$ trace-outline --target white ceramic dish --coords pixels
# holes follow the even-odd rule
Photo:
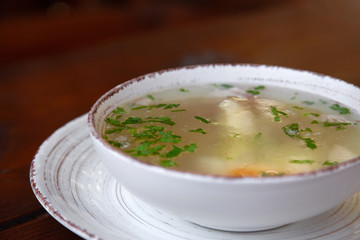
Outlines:
[[[355,194],[341,205],[319,216],[293,224],[267,231],[248,233],[239,233],[219,231],[201,227],[183,220],[171,214],[159,210],[137,199],[126,190],[109,174],[93,148],[87,129],[87,117],[85,115],[70,122],[51,135],[40,147],[31,165],[30,174],[31,185],[36,196],[45,209],[58,221],[73,232],[86,239],[121,240],[247,240],[270,240],[283,239],[292,240],[315,239],[323,240],[360,239],[360,193]]]
[[[96,150],[111,174],[126,188],[134,195],[158,208],[172,213],[182,218],[201,225],[217,229],[235,231],[251,231],[269,229],[313,217],[339,205],[360,189],[360,157],[348,161],[335,166],[302,174],[287,176],[267,178],[231,178],[200,175],[170,170],[140,162],[114,148],[100,137],[105,117],[117,106],[132,99],[143,96],[152,92],[175,87],[181,88],[190,85],[221,83],[235,84],[240,82],[249,83],[255,85],[278,86],[316,94],[320,97],[326,97],[337,101],[358,112],[360,111],[360,89],[354,86],[333,78],[308,72],[277,67],[246,65],[208,65],[187,67],[162,71],[150,74],[131,80],[112,89],[96,102],[89,113],[89,124],[90,134]]]

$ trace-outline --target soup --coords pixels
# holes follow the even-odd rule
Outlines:
[[[151,164],[186,172],[235,177],[262,177],[295,174],[334,165],[360,155],[360,142],[359,115],[347,107],[328,99],[319,98],[315,95],[277,87],[221,84],[211,84],[202,86],[192,86],[167,90],[150,94],[116,107],[106,119],[103,131],[103,137],[108,143],[141,161]]]

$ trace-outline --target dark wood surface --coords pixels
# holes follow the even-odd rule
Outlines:
[[[0,222],[0,239],[74,239],[79,238],[48,215],[38,202],[31,190],[29,179],[29,169],[31,161],[39,146],[52,132],[74,118],[88,111],[97,98],[114,86],[133,77],[157,70],[184,65],[222,62],[270,64],[309,70],[333,76],[354,84],[360,86],[360,2],[355,0],[319,1],[304,0],[306,1],[281,1],[243,9],[237,5],[234,11],[213,11],[201,12],[199,7],[194,9],[173,7],[165,9],[170,14],[164,14],[152,24],[145,25],[154,18],[144,19],[133,13],[105,9],[97,11],[83,12],[64,17],[36,17],[24,19],[5,19],[0,22]],[[223,1],[231,7],[232,1]]]

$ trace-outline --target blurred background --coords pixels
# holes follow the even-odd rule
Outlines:
[[[166,68],[195,64],[218,63],[247,63],[277,65],[313,71],[332,76],[360,86],[360,0],[142,0],[0,0],[0,231],[0,239],[72,239],[77,237],[58,223],[43,209],[32,192],[29,181],[29,170],[31,161],[41,143],[59,127],[88,111],[92,105],[103,93],[120,83],[140,75]]]
[[[147,32],[167,28],[183,26],[225,16],[233,15],[253,11],[282,2],[281,0],[176,0],[67,0],[63,1],[49,0],[1,0],[0,5],[0,63],[7,64],[39,56],[43,56],[86,47],[96,44],[142,32]]]

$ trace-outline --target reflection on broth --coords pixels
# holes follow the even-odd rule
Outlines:
[[[224,176],[243,177],[247,176],[260,177],[286,175],[314,170],[346,161],[360,154],[360,130],[357,125],[359,117],[355,112],[336,102],[307,93],[267,86],[235,86],[227,84],[215,84],[168,90],[162,92],[152,93],[119,106],[106,118],[102,137],[115,147],[140,160],[147,163],[188,172]]]

